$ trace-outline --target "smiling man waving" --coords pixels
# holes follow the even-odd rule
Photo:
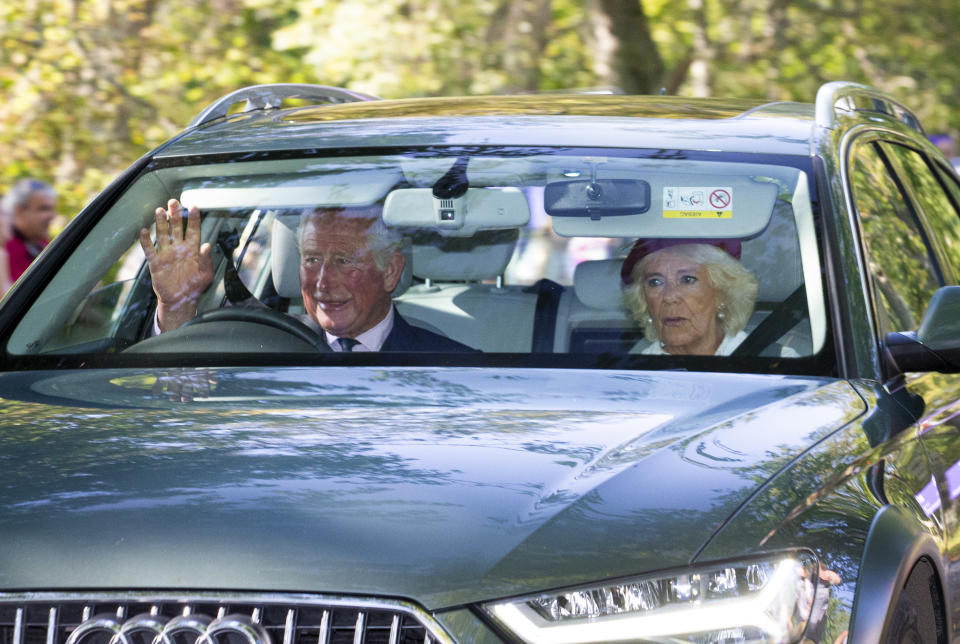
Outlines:
[[[403,271],[405,260],[401,250],[401,237],[382,223],[379,206],[321,208],[305,214],[298,231],[301,261],[300,284],[308,325],[323,333],[325,341],[333,351],[417,351],[448,352],[471,351],[468,347],[438,334],[409,324],[396,312],[390,297]],[[157,324],[160,331],[175,330],[195,315],[200,294],[209,286],[214,274],[209,244],[200,244],[200,218],[197,209],[191,208],[184,230],[182,206],[173,198],[166,209],[156,210],[157,244],[155,249],[147,229],[141,231],[140,242],[148,260],[157,300]]]

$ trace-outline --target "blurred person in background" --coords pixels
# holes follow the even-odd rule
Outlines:
[[[5,244],[9,269],[9,277],[14,281],[21,275],[49,242],[49,227],[56,215],[56,191],[46,182],[34,179],[22,179],[16,183],[3,200],[3,208],[12,223],[12,234]]]
[[[13,281],[10,277],[9,264],[9,256],[6,249],[6,244],[12,237],[12,230],[9,215],[3,207],[3,200],[0,196],[0,298],[8,291]]]
[[[958,155],[958,148],[957,143],[953,136],[949,134],[934,134],[929,136],[930,141],[939,149],[950,162],[956,171],[960,171],[960,155]]]

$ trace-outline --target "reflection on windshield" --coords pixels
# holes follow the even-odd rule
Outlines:
[[[792,167],[709,161],[584,156],[538,149],[485,154],[432,154],[273,160],[158,168],[143,175],[94,227],[17,326],[7,350],[16,355],[176,354],[186,356],[277,353],[310,356],[335,353],[570,354],[601,356],[723,356],[764,358],[768,368],[789,368],[793,359],[815,355],[824,344],[825,316],[818,283],[812,291],[804,275],[820,275],[815,240],[803,238],[799,230],[813,230],[806,175]]]

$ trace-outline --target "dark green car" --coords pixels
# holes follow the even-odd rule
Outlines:
[[[869,87],[831,82],[808,104],[599,95],[382,101],[336,88],[290,85],[247,87],[208,108],[182,134],[138,161],[89,205],[43,253],[0,305],[0,644],[292,644],[432,642],[863,642],[960,642],[960,180],[906,108]]]

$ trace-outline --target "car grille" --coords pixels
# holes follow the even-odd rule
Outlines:
[[[452,641],[425,611],[407,602],[307,595],[234,596],[193,594],[186,596],[175,594],[66,594],[25,593],[21,594],[0,594],[0,644],[415,644],[430,644]]]

